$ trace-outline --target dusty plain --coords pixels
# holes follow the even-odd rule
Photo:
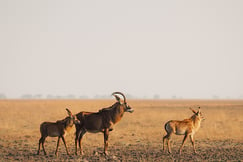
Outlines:
[[[134,113],[126,113],[110,134],[109,141],[108,156],[102,155],[103,147],[103,133],[94,134],[88,133],[84,136],[83,142],[84,156],[74,155],[74,136],[75,128],[66,136],[67,146],[72,156],[67,155],[62,141],[60,140],[59,153],[56,158],[55,153],[57,138],[47,137],[45,145],[47,153],[46,157],[41,150],[40,155],[36,155],[40,136],[39,127],[41,122],[46,121],[54,121],[64,119],[67,115],[65,108],[68,108],[75,114],[81,111],[97,111],[102,108],[108,107],[114,103],[115,99],[111,100],[0,100],[0,161],[96,161],[243,161],[243,100],[132,100],[128,100],[129,105],[135,109]],[[171,119],[176,119],[180,120],[191,117],[192,113],[188,108],[191,107],[196,109],[199,105],[206,120],[201,123],[201,128],[195,135],[196,147],[198,154],[194,154],[189,140],[187,140],[181,155],[177,153],[182,140],[184,136],[172,136],[172,155],[162,151],[162,137],[165,133],[164,128],[164,123]]]

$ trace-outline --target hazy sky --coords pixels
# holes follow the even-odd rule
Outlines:
[[[85,95],[92,96],[96,94],[110,95],[114,91],[119,91],[140,97],[158,94],[162,98],[170,98],[174,95],[185,98],[211,98],[214,94],[222,98],[243,98],[243,0],[190,0],[186,1],[162,0],[151,1],[137,0],[108,1],[94,0],[85,1],[81,0],[72,1],[54,0],[0,0],[0,92],[11,98],[19,97],[24,94],[61,95],[73,94],[78,96]]]

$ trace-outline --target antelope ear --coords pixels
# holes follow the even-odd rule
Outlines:
[[[190,107],[189,109],[192,110],[192,111],[195,115],[197,112],[195,110]]]
[[[201,111],[200,107],[198,107],[198,113],[202,112]]]
[[[71,112],[67,107],[66,110],[67,111],[69,116],[72,116],[72,113]]]
[[[120,98],[119,96],[115,95],[113,95],[119,103],[121,103]]]

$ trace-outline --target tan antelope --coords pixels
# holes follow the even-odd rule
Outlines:
[[[171,136],[173,133],[177,135],[184,135],[184,140],[183,138],[182,144],[179,150],[180,155],[182,150],[182,149],[187,138],[188,138],[189,135],[190,137],[193,148],[195,154],[196,152],[194,140],[194,134],[199,130],[202,119],[204,119],[200,110],[200,106],[198,110],[199,111],[196,111],[190,108],[194,114],[194,115],[189,118],[190,119],[185,119],[181,121],[175,120],[168,121],[164,126],[167,133],[163,138],[163,149],[165,152],[165,139],[167,139],[168,151],[170,153],[171,153],[170,142]]]
[[[75,152],[77,156],[77,142],[79,143],[80,153],[82,156],[83,152],[81,144],[83,135],[87,132],[94,133],[102,132],[104,135],[104,154],[107,155],[108,142],[109,132],[113,130],[113,125],[120,121],[123,116],[124,112],[128,112],[132,113],[134,111],[127,103],[126,98],[124,94],[120,92],[115,92],[111,94],[116,98],[117,102],[115,103],[111,106],[107,108],[102,109],[97,112],[81,112],[75,115],[78,117],[76,118],[80,120],[80,124],[75,124],[76,129],[75,148]],[[119,95],[123,96],[124,102],[122,103],[119,96],[117,95]]]
[[[39,155],[40,151],[40,146],[42,143],[42,147],[45,155],[46,155],[46,150],[45,152],[44,144],[46,137],[50,136],[51,137],[58,137],[58,138],[55,155],[57,155],[58,151],[59,143],[61,137],[66,149],[67,154],[69,155],[69,153],[66,145],[65,138],[64,138],[66,134],[70,131],[73,125],[76,124],[81,123],[77,120],[76,116],[72,115],[71,111],[68,109],[66,109],[69,116],[62,120],[59,120],[55,122],[43,122],[40,126],[41,137],[39,140],[39,145],[37,155]]]

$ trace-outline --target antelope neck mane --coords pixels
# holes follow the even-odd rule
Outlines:
[[[106,108],[100,109],[99,112],[108,111],[116,109],[119,105],[122,105],[118,102],[115,103],[111,106]]]
[[[70,117],[66,117],[65,119],[61,120],[57,120],[56,123],[60,123],[65,125],[63,126],[66,127],[68,122],[70,122]]]

